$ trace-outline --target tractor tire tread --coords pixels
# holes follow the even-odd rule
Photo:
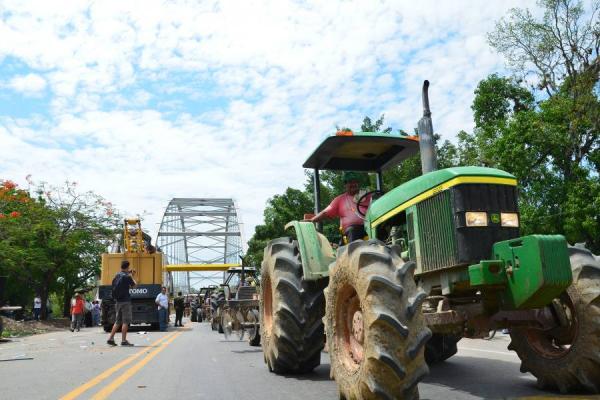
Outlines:
[[[322,318],[324,311],[323,285],[303,280],[303,271],[297,241],[287,238],[280,238],[270,241],[265,250],[265,255],[262,267],[261,287],[266,288],[265,281],[269,280],[272,291],[272,327],[270,333],[266,330],[264,320],[264,294],[260,301],[260,314],[261,318],[260,329],[261,343],[269,369],[276,374],[291,373],[305,373],[311,371],[320,364],[320,353],[324,346],[324,332]]]

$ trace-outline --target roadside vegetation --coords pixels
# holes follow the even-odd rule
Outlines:
[[[8,180],[0,181],[0,275],[8,277],[5,296],[10,305],[24,305],[25,314],[30,314],[34,297],[38,294],[42,301],[41,319],[46,319],[49,313],[48,304],[53,310],[52,317],[69,316],[70,299],[77,290],[88,290],[95,287],[95,278],[100,274],[100,256],[115,238],[119,219],[111,203],[91,192],[79,192],[75,182],[67,182],[61,187],[51,187],[44,183],[36,184],[28,177],[29,187],[25,189]]]
[[[583,243],[596,254],[600,249],[600,2],[589,2],[588,9],[580,2],[569,0],[543,0],[538,3],[541,10],[514,9],[498,21],[494,30],[487,35],[490,46],[504,56],[512,73],[509,77],[493,74],[480,81],[476,89],[472,108],[475,127],[472,132],[458,131],[456,142],[445,141],[437,144],[439,168],[472,165],[498,168],[514,174],[519,180],[519,203],[522,233],[561,233],[572,243]],[[264,247],[270,239],[287,235],[283,227],[288,221],[302,219],[303,213],[313,213],[312,178],[308,171],[306,185],[300,189],[290,188],[268,200],[264,213],[264,224],[257,226],[254,236],[250,239],[247,256],[254,266],[260,267]],[[418,155],[384,174],[385,189],[389,190],[421,174]],[[325,172],[321,178],[322,208],[344,190],[340,173]],[[375,121],[365,116],[362,126],[352,130],[406,133],[391,127],[384,128],[384,116]],[[340,240],[336,221],[324,225],[324,233],[333,243]],[[374,188],[374,178],[370,177],[370,187]],[[420,116],[415,115],[415,123]]]

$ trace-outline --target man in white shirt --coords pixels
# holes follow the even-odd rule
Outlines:
[[[158,308],[158,315],[159,321],[160,331],[166,331],[168,323],[167,324],[168,316],[168,297],[166,293],[167,292],[167,288],[163,286],[161,292],[157,296],[155,302]]]
[[[40,316],[42,304],[41,298],[38,296],[37,295],[34,299],[34,302],[33,309],[34,318],[37,322],[40,318]]]

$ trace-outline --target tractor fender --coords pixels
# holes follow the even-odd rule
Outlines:
[[[335,252],[328,240],[325,236],[317,231],[313,223],[301,221],[292,221],[285,225],[285,230],[293,228],[296,233],[303,271],[304,280],[317,280],[323,278],[328,277],[330,264],[335,261]]]

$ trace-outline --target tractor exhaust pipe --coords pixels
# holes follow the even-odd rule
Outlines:
[[[428,95],[429,81],[425,79],[422,91],[423,116],[418,123],[419,143],[421,156],[422,172],[424,174],[437,170],[437,159],[433,133],[431,114]]]

